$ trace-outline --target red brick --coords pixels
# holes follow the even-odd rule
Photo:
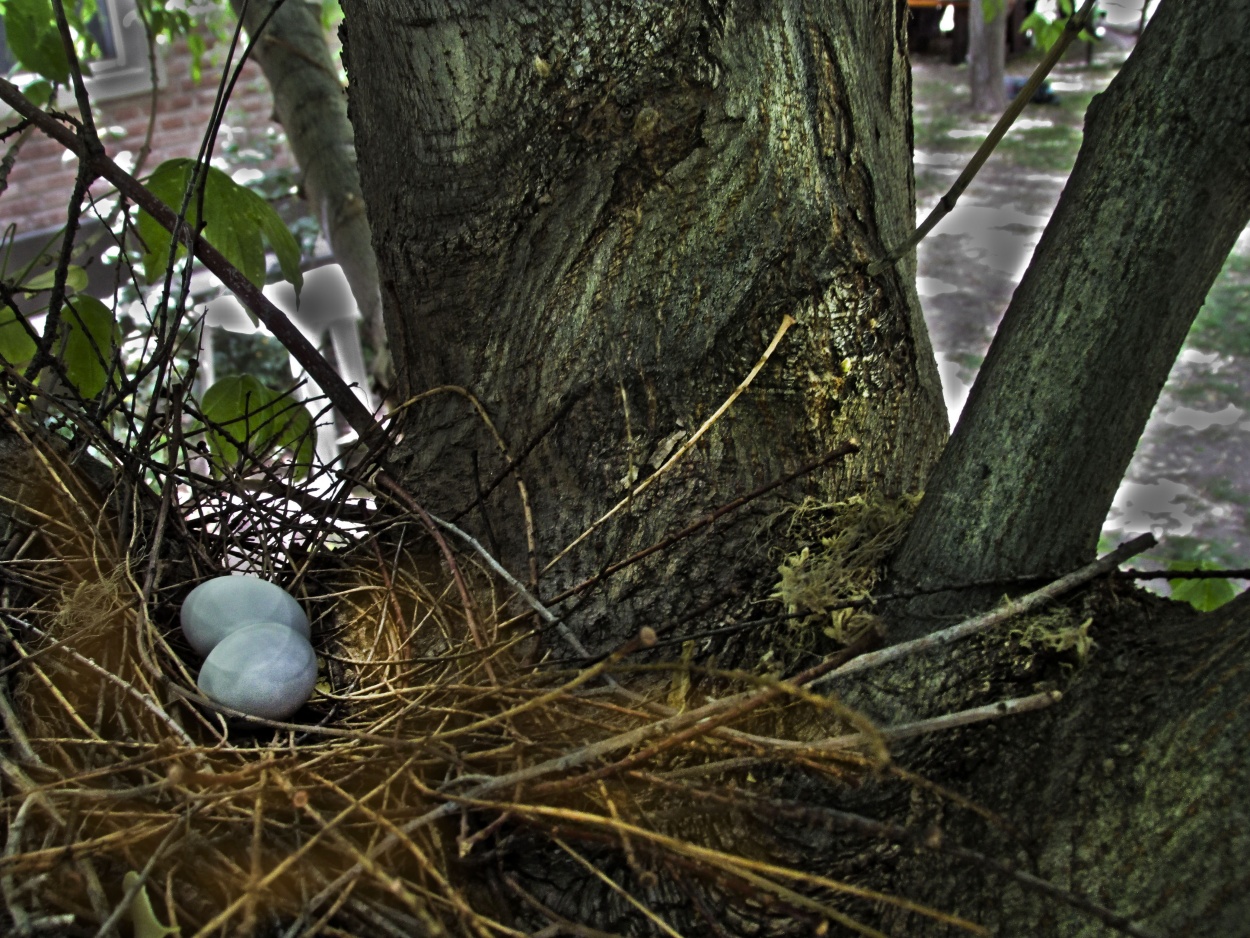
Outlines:
[[[186,127],[190,122],[189,115],[184,112],[179,112],[175,113],[171,113],[158,117],[157,122],[157,130],[163,133],[169,131],[179,130]]]
[[[75,179],[76,161],[63,161],[63,148],[46,138],[36,136],[26,143],[9,178],[8,190],[0,197],[0,223],[15,222],[24,233],[63,224],[65,208]],[[200,82],[190,80],[188,55],[184,41],[174,43],[167,61],[167,80],[160,93],[153,151],[146,166],[146,172],[168,158],[194,156],[198,151],[210,116],[221,72],[207,63]],[[241,143],[264,140],[270,127],[271,101],[260,70],[249,62],[236,88],[237,93],[228,106],[230,126],[241,128]],[[148,129],[148,98],[146,94],[106,103],[101,107],[100,128],[121,126],[126,135],[105,140],[110,153],[137,152]],[[290,153],[284,146],[267,166],[293,166]],[[103,188],[92,190],[102,195]]]
[[[31,195],[15,193],[13,188],[9,187],[0,198],[0,215],[7,220],[20,218],[35,212],[39,207],[39,200]]]
[[[32,165],[46,162],[52,158],[58,158],[62,148],[51,141],[40,140],[38,145],[31,145],[36,142],[32,140],[19,151],[18,161],[15,165],[15,169],[23,165]],[[47,145],[52,142],[51,146]]]
[[[9,177],[9,185],[15,185],[19,186],[26,183],[34,183],[38,184],[47,179],[60,179],[73,180],[78,167],[75,163],[62,164],[60,160],[40,160],[39,163],[27,163],[18,174],[15,165],[14,172]]]
[[[134,103],[121,103],[102,109],[102,113],[107,116],[109,123],[125,123],[141,119],[146,113],[146,108]]]

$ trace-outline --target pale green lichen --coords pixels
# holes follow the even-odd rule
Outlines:
[[[830,504],[809,499],[792,511],[787,534],[816,542],[786,556],[778,567],[779,579],[771,598],[783,604],[789,614],[798,616],[795,625],[821,628],[825,635],[840,643],[846,643],[877,623],[877,618],[862,607],[847,607],[847,603],[868,600],[882,573],[885,561],[900,542],[920,495],[889,499],[874,495],[858,495],[842,502]]]
[[[1059,653],[1074,652],[1078,664],[1083,664],[1097,643],[1089,633],[1094,620],[1088,617],[1076,625],[1074,615],[1065,609],[1050,614],[1034,617],[1009,633],[1027,648],[1046,650]]]

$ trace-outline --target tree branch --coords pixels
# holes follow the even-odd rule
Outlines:
[[[189,247],[192,254],[247,306],[304,368],[367,446],[385,439],[383,429],[332,367],[276,306],[216,249],[200,236],[178,226],[174,211],[103,153],[92,153],[77,135],[46,112],[30,103],[16,86],[0,78],[0,100],[78,157],[86,166],[89,176],[105,179]]]
[[[1123,544],[1114,551],[1079,569],[1016,601],[1011,601],[988,612],[971,618],[949,628],[863,655],[845,664],[812,685],[823,684],[857,671],[882,665],[969,636],[1044,605],[1096,577],[1114,570],[1120,563],[1154,546],[1157,542],[1152,533],[1145,533]]]
[[[925,238],[950,211],[1041,85],[1045,78],[1070,44],[1085,27],[1097,0],[1086,0],[1081,9],[1069,19],[1062,34],[1013,100],[955,182],[925,219],[905,241],[891,250],[887,256],[871,264],[868,269],[869,276],[875,276],[896,262]]]

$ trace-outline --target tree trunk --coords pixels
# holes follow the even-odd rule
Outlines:
[[[1065,696],[1048,710],[898,745],[892,753],[897,764],[969,799],[990,813],[968,811],[946,796],[888,779],[839,799],[838,806],[905,825],[916,833],[939,831],[941,846],[970,849],[1087,898],[1159,936],[1210,938],[1245,934],[1250,917],[1250,894],[1241,883],[1250,864],[1250,826],[1245,823],[1250,771],[1243,750],[1250,717],[1241,702],[1250,690],[1244,622],[1250,599],[1242,598],[1215,613],[1200,615],[1185,605],[1111,586],[1093,591],[1070,605],[1072,626],[1090,618],[1094,645],[1087,659],[1025,645],[1011,627],[910,661],[864,680],[831,687],[886,726],[1057,687]],[[1014,882],[999,872],[940,850],[897,849],[825,828],[841,876],[871,869],[871,884],[975,920],[999,936],[1092,938],[1116,933],[1095,915]],[[870,922],[893,936],[954,935],[916,917],[889,910]],[[809,821],[809,855],[818,856],[819,826]],[[830,797],[809,784],[802,796],[816,805]]]
[[[1111,501],[1194,317],[1236,238],[1250,219],[1250,128],[1243,89],[1250,56],[1243,38],[1250,27],[1250,4],[1205,0],[1200,4],[1163,4],[1138,47],[1112,84],[1090,106],[1086,136],[1073,174],[989,350],[956,430],[939,463],[894,569],[900,585],[929,587],[1025,575],[1065,572],[1092,556]]]
[[[350,98],[382,277],[388,327],[406,396],[404,443],[412,490],[433,509],[454,514],[504,465],[480,419],[447,384],[473,392],[514,454],[537,444],[518,469],[530,489],[540,565],[614,503],[703,421],[752,366],[786,314],[800,321],[746,393],[684,461],[542,583],[567,582],[647,544],[714,506],[857,435],[863,454],[794,490],[832,498],[867,489],[904,491],[922,480],[944,432],[940,395],[907,264],[874,280],[863,269],[913,227],[908,142],[910,95],[899,2],[475,5],[374,1],[347,5]],[[899,747],[900,761],[998,811],[995,824],[931,790],[885,779],[848,794],[809,774],[777,770],[768,789],[790,797],[795,813],[758,848],[858,884],[895,891],[984,922],[999,936],[1105,934],[1099,920],[949,857],[825,826],[830,804],[934,834],[926,839],[1006,859],[1171,934],[1234,935],[1250,914],[1240,880],[1250,858],[1246,795],[1243,608],[1204,618],[1104,589],[1073,610],[1099,643],[1088,659],[1026,647],[1019,636],[996,634],[931,653],[834,689],[884,725],[1059,686],[1067,696],[1050,710]],[[967,415],[1004,413],[953,463],[987,467],[986,509],[942,475],[930,486],[929,513],[963,497],[912,545],[910,582],[932,558],[940,581],[972,571],[1063,569],[1088,552],[1128,453],[1189,321],[1226,248],[1246,182],[1225,182],[1248,148],[1218,146],[1247,131],[1183,118],[1171,101],[1228,122],[1235,81],[1215,91],[1189,73],[1244,72],[1245,3],[1218,8],[1195,17],[1165,5],[1141,55],[1096,108],[1083,160],[1019,295],[1049,314],[1027,334],[1018,308],[982,374],[1024,374],[1002,387],[977,387]],[[615,583],[596,620],[574,620],[584,637],[605,643],[705,599],[760,562],[746,522],[684,554],[664,552],[649,575]],[[551,909],[615,934],[650,934],[653,927],[586,874],[517,839],[497,859]],[[728,934],[809,934],[782,912],[704,900]],[[486,513],[510,564],[523,567],[522,515],[500,486]],[[696,904],[663,875],[647,898],[687,934],[701,934]],[[867,902],[855,912],[893,935],[951,934],[949,930]],[[521,909],[518,923],[536,932],[551,920]],[[1025,456],[1024,492],[1004,474]],[[1150,104],[1144,129],[1120,112]],[[1101,438],[1113,453],[1085,468]],[[1137,303],[1132,325],[1111,315]],[[940,543],[943,523],[965,540]],[[1058,388],[1084,407],[1063,410]],[[1152,92],[1146,76],[1176,83]],[[1196,219],[1215,216],[1200,239]]]
[[[1096,644],[1087,657],[1027,645],[1019,634],[990,633],[828,687],[886,727],[1050,689],[1062,690],[1062,700],[1048,709],[893,745],[893,771],[850,791],[815,773],[771,768],[756,819],[726,810],[717,827],[717,843],[745,843],[806,871],[901,897],[971,920],[1000,938],[1104,938],[1132,925],[1137,936],[1224,938],[1246,934],[1250,897],[1242,882],[1250,863],[1250,827],[1245,820],[1250,771],[1243,753],[1250,720],[1242,703],[1250,689],[1244,624],[1250,598],[1208,614],[1112,583],[1071,601],[1071,623],[1092,619]],[[504,859],[554,913],[623,936],[653,934],[604,890],[593,889],[553,853],[522,842]],[[715,908],[726,935],[811,935],[814,929],[780,910],[744,907],[733,894],[715,896],[716,884],[706,885],[702,908]],[[967,933],[898,907],[838,896],[837,908],[880,933],[908,938],[945,937]],[[695,903],[663,881],[648,900],[683,935],[711,934]],[[595,859],[610,876],[642,892],[617,850]],[[840,811],[893,825],[911,839],[858,828]],[[842,937],[853,932],[833,926],[826,934]]]
[[[304,192],[337,261],[342,268],[362,316],[367,336],[376,356],[373,373],[384,379],[387,359],[377,266],[371,243],[369,223],[361,192],[351,125],[347,117],[345,95],[322,30],[319,6],[304,2],[284,3],[270,18],[252,53],[265,75],[274,97],[275,110],[302,174]],[[231,0],[236,15],[242,15],[246,29],[254,36],[275,6],[271,0]]]
[[[972,110],[980,113],[999,114],[1007,107],[1004,80],[1006,49],[1005,31],[1010,0],[973,0],[969,9],[969,77]]]
[[[520,470],[532,504],[537,569],[543,566],[685,441],[745,377],[787,315],[799,322],[749,389],[682,462],[560,564],[543,584],[568,584],[632,553],[737,496],[857,438],[861,454],[814,475],[786,493],[835,499],[866,490],[909,491],[919,487],[947,433],[939,383],[914,288],[914,263],[871,279],[864,267],[913,228],[914,198],[910,167],[910,83],[902,3],[645,3],[460,4],[382,0],[347,6],[345,40],[350,104],[383,283],[387,324],[404,398],[451,384],[475,394],[513,454],[539,441]],[[763,507],[690,548],[666,551],[648,573],[618,579],[580,627],[595,642],[615,642],[638,627],[719,595],[766,559],[751,539]],[[443,392],[411,405],[404,428],[410,483],[435,511],[456,514],[505,466],[483,421],[461,397]],[[507,482],[489,503],[489,523],[471,518],[518,572],[525,570],[525,522]]]

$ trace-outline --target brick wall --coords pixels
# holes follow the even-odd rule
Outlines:
[[[63,148],[36,131],[24,144],[10,177],[8,187],[0,197],[0,228],[16,222],[18,237],[63,225],[77,167],[74,159],[65,160]],[[159,90],[153,148],[143,171],[148,172],[167,158],[195,156],[208,124],[221,70],[206,56],[200,82],[191,80],[190,55],[181,40],[170,48],[165,58],[165,78]],[[272,99],[259,67],[249,61],[235,87],[214,153],[221,155],[228,140],[247,147],[281,129],[271,121]],[[104,102],[97,107],[96,122],[108,154],[129,168],[146,135],[151,98],[150,91]],[[294,165],[283,138],[279,137],[274,159],[258,165],[263,168]],[[99,184],[91,190],[99,196],[108,191],[108,186]],[[59,101],[66,102],[73,98],[62,91]]]

